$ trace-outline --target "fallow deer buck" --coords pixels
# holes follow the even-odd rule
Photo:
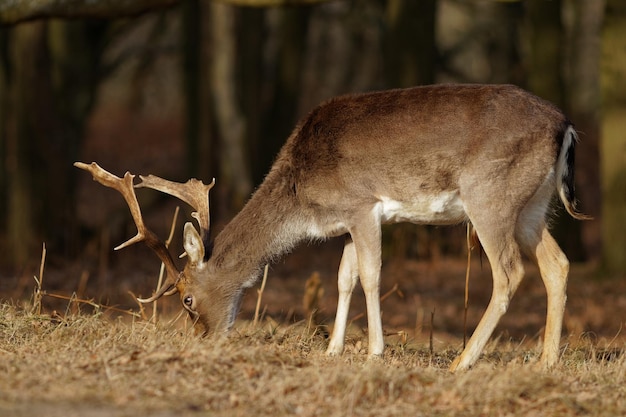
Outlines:
[[[96,180],[123,193],[140,233],[121,247],[144,239],[167,266],[167,282],[146,303],[178,291],[184,307],[207,333],[223,334],[233,325],[244,290],[257,282],[262,266],[306,239],[317,240],[346,234],[346,241],[338,273],[339,298],[334,328],[327,353],[335,356],[343,352],[347,317],[351,295],[359,277],[366,299],[369,335],[369,355],[382,355],[384,346],[379,297],[381,262],[381,223],[411,222],[418,224],[445,225],[471,222],[492,267],[493,284],[491,301],[465,349],[452,365],[451,370],[467,369],[476,361],[524,276],[523,253],[537,264],[547,291],[547,319],[541,363],[545,368],[557,363],[565,303],[568,260],[548,231],[545,218],[555,191],[571,217],[582,220],[588,217],[576,211],[574,193],[574,153],[577,136],[572,124],[557,107],[512,85],[437,85],[337,97],[319,106],[300,122],[283,147],[264,181],[242,210],[210,244],[209,239],[208,187],[196,179],[181,185],[150,175],[133,186],[133,175],[127,173],[123,180],[92,164],[77,163],[77,167],[90,171]],[[149,187],[175,196],[195,207],[200,233],[189,223],[185,223],[183,245],[189,259],[182,273],[177,270],[165,246],[144,225],[133,187]]]

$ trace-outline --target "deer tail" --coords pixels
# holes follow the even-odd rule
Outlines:
[[[578,136],[572,124],[568,123],[563,135],[562,143],[556,166],[556,184],[558,194],[567,212],[574,218],[580,220],[589,220],[593,218],[580,212],[576,208],[577,203],[575,197],[574,176],[575,147],[578,140]]]

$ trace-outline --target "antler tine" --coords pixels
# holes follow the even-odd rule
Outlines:
[[[138,231],[137,235],[114,248],[116,251],[138,242],[143,241],[153,250],[164,264],[167,271],[167,277],[161,288],[153,296],[148,299],[137,299],[141,302],[150,302],[155,300],[166,294],[169,295],[176,292],[176,285],[179,279],[180,273],[176,267],[168,250],[163,242],[151,231],[145,226],[133,186],[133,180],[135,175],[126,172],[123,178],[118,177],[103,169],[96,163],[87,164],[80,162],[76,162],[73,166],[88,171],[93,175],[94,180],[107,187],[112,188],[121,193],[127,203],[134,221],[137,227]]]
[[[208,193],[215,184],[215,179],[209,184],[205,184],[201,181],[197,179],[191,179],[184,183],[169,181],[154,175],[140,176],[141,182],[135,185],[136,188],[146,187],[157,190],[176,197],[188,204],[196,210],[192,215],[198,222],[202,232],[203,237],[208,233],[210,224],[209,204]]]
[[[176,286],[168,286],[166,281],[158,291],[149,298],[146,299],[142,298],[137,298],[137,301],[143,304],[151,303],[157,300],[163,296],[167,296],[175,294],[178,290]]]

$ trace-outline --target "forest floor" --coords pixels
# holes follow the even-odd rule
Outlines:
[[[197,338],[183,319],[174,320],[179,311],[177,296],[159,305],[159,323],[150,322],[151,309],[141,312],[134,302],[115,302],[121,310],[132,309],[134,316],[104,307],[104,301],[89,298],[89,284],[80,299],[91,300],[96,308],[87,303],[56,298],[81,285],[80,273],[46,271],[43,285],[44,295],[40,312],[33,310],[33,299],[27,296],[35,283],[19,297],[2,296],[0,323],[0,416],[127,416],[139,414],[159,416],[236,415],[368,416],[443,415],[622,415],[626,413],[626,340],[621,329],[626,319],[626,279],[601,277],[588,265],[572,265],[560,365],[547,373],[533,366],[540,354],[542,330],[545,322],[545,290],[535,268],[528,266],[525,280],[477,364],[467,372],[452,374],[446,370],[463,347],[465,266],[463,261],[445,259],[435,263],[390,260],[383,269],[383,320],[386,337],[386,352],[382,361],[368,361],[364,299],[360,288],[356,288],[351,311],[351,322],[344,356],[331,358],[324,355],[336,303],[336,269],[340,254],[340,243],[332,242],[298,250],[270,269],[267,284],[261,298],[260,322],[252,324],[260,286],[248,290],[234,331],[224,341]],[[491,295],[489,263],[474,259],[471,271],[467,325],[469,335],[479,320]],[[307,279],[318,272],[323,289],[316,325],[312,324],[302,303]],[[109,299],[120,300],[126,290],[149,292],[146,288],[129,288],[129,283],[119,284],[120,295]],[[140,272],[115,271],[110,274],[132,276]]]

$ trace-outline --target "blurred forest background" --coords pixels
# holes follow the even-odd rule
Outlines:
[[[114,173],[151,173],[179,181],[192,177],[218,180],[210,198],[214,232],[239,210],[268,169],[298,119],[323,100],[342,93],[448,82],[513,83],[529,90],[564,109],[579,130],[581,141],[577,149],[577,192],[581,209],[596,219],[581,224],[558,212],[554,220],[555,234],[571,261],[591,262],[612,276],[623,276],[626,270],[626,4],[623,0],[333,0],[76,0],[0,1],[0,265],[1,291],[16,277],[37,274],[42,243],[46,242],[51,266],[61,268],[73,262],[103,262],[112,246],[135,234],[125,204],[117,194],[92,182],[90,176],[72,166],[73,161],[97,162]],[[390,227],[385,239],[393,256],[427,259],[440,256],[465,256],[464,228]],[[172,207],[163,196],[139,194],[146,216],[162,226],[153,227],[166,236]]]

